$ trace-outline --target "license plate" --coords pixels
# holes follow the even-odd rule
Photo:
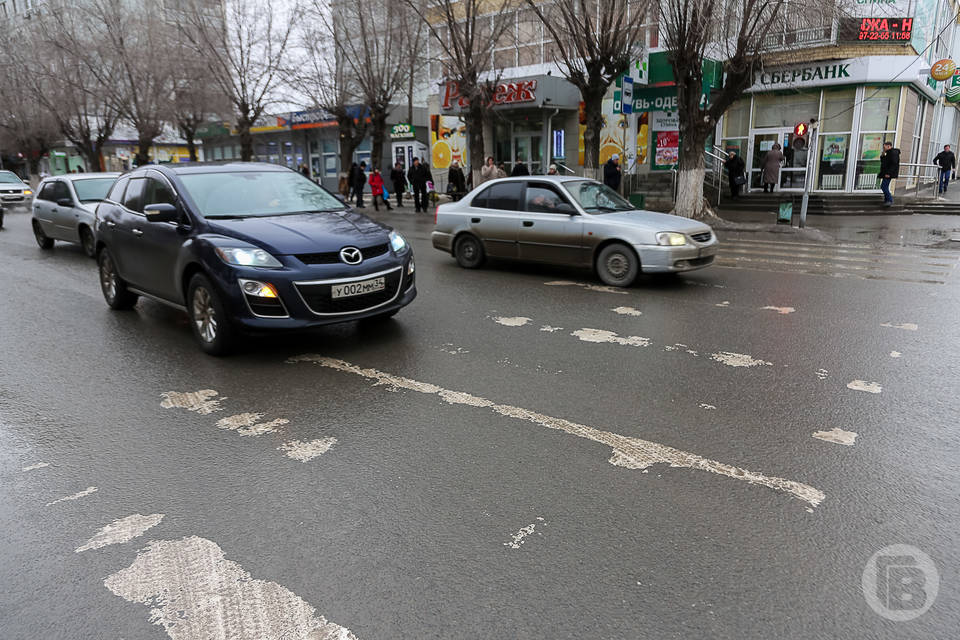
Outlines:
[[[331,285],[331,296],[333,299],[363,295],[380,291],[385,289],[385,277],[379,277],[373,279],[362,281]]]

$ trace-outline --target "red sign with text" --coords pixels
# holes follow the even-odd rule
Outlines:
[[[520,81],[506,81],[499,83],[495,86],[491,102],[491,106],[496,106],[532,102],[536,101],[536,94],[537,80],[522,80]],[[443,97],[440,109],[449,110],[457,106],[461,108],[468,106],[469,100],[465,97],[461,96],[459,84],[453,80],[445,84]]]

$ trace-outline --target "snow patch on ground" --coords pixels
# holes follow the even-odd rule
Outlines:
[[[856,438],[858,434],[854,432],[843,430],[838,428],[834,428],[829,431],[818,431],[813,433],[812,437],[825,441],[848,446],[853,446]]]
[[[582,288],[588,290],[598,292],[616,294],[627,295],[629,291],[616,287],[569,281],[552,281],[543,283],[548,286],[573,286]]]
[[[519,327],[528,324],[531,320],[531,318],[525,317],[495,317],[492,319],[500,325],[512,327]]]
[[[772,366],[773,363],[754,358],[751,355],[728,352],[718,352],[711,355],[711,359],[731,367],[751,367],[764,365],[767,366]]]
[[[327,451],[337,443],[337,439],[333,437],[328,437],[309,441],[294,440],[284,443],[276,449],[284,452],[290,458],[304,462],[311,460],[321,455]]]
[[[715,410],[718,408],[715,406],[710,404],[704,403],[699,403],[698,407],[707,410]]]
[[[30,471],[42,468],[49,466],[49,463],[44,462],[40,462],[27,466],[23,467],[22,470],[24,472]]]
[[[763,306],[765,307],[761,307],[761,310],[772,310],[777,312],[782,315],[790,314],[795,312],[795,308],[790,307]]]
[[[860,380],[854,380],[846,385],[849,389],[876,394],[881,393],[882,387],[879,383]]]
[[[219,429],[234,430],[239,434],[245,436],[250,435],[257,436],[276,431],[280,427],[289,423],[288,419],[281,418],[262,423],[257,422],[263,417],[262,413],[251,412],[233,415],[221,419],[216,422]]]
[[[133,515],[118,519],[102,528],[83,545],[74,551],[78,553],[88,550],[97,549],[114,544],[122,544],[142,535],[148,530],[160,523],[165,514],[153,514],[145,516],[138,513]]]
[[[642,312],[635,308],[627,306],[619,306],[610,310],[621,315],[634,316],[641,316]]]
[[[895,324],[889,323],[883,323],[879,326],[898,329],[912,331],[918,331],[918,325],[914,323],[909,323]]]
[[[93,487],[91,486],[84,490],[74,494],[60,498],[51,502],[47,503],[47,507],[66,501],[71,501],[76,500],[96,492],[98,491],[98,487]]]
[[[161,393],[162,398],[161,407],[166,409],[173,408],[180,408],[195,412],[200,414],[205,415],[222,410],[219,403],[226,398],[217,398],[218,392],[214,390],[206,389],[193,392],[180,392],[172,391]]]
[[[731,306],[729,301],[724,301],[720,303],[717,303],[713,306],[718,307],[727,307]]]
[[[444,343],[439,349],[444,352],[453,355],[457,355],[469,353],[470,351],[463,348],[455,345],[451,343]]]
[[[829,372],[825,369],[821,368],[816,371],[815,374],[820,380],[825,380],[828,376]]]
[[[890,355],[891,358],[898,358],[902,357],[902,353],[898,351],[891,351],[889,355]]]
[[[540,331],[545,332],[554,332],[559,331],[563,329],[562,327],[556,327],[548,325],[545,325],[540,328]]]
[[[576,337],[585,342],[598,343],[611,343],[629,346],[645,347],[650,345],[650,339],[638,336],[633,336],[621,337],[614,332],[605,330],[587,328],[583,328],[573,332],[571,335]]]
[[[513,549],[519,549],[525,542],[527,537],[535,533],[536,523],[533,523],[522,528],[512,535],[510,541],[503,543],[503,545]],[[543,520],[542,518],[538,518],[539,522]]]

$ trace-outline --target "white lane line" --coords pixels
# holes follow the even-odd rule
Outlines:
[[[879,383],[860,380],[854,380],[846,385],[849,389],[866,392],[874,394],[878,394],[882,392],[882,387]]]
[[[277,450],[283,451],[288,457],[302,462],[306,462],[315,458],[321,455],[330,449],[333,445],[337,443],[337,439],[333,437],[327,437],[308,441],[293,440],[282,444]]]
[[[813,433],[812,437],[825,441],[848,446],[853,446],[858,433],[836,428],[834,428],[829,431],[818,431]]]
[[[635,308],[627,306],[619,306],[610,310],[621,315],[634,316],[641,316],[642,312]]]
[[[531,318],[519,316],[520,317],[493,317],[494,321],[504,326],[515,327],[520,327],[528,324],[531,320]]]
[[[763,486],[792,495],[816,507],[826,497],[823,492],[811,486],[799,482],[766,475],[712,460],[658,443],[605,431],[518,407],[496,403],[488,399],[380,371],[372,368],[363,368],[341,360],[313,354],[306,354],[287,359],[288,363],[307,362],[373,380],[376,386],[381,385],[394,390],[405,389],[420,393],[436,395],[447,403],[486,408],[495,413],[566,433],[611,447],[613,451],[609,463],[631,469],[645,469],[653,464],[664,463],[677,467],[701,470]]]
[[[711,354],[711,359],[731,367],[751,367],[763,365],[764,366],[772,366],[771,362],[766,361],[754,358],[751,355],[728,352],[719,352]]]
[[[825,380],[828,376],[829,372],[825,369],[821,368],[816,371],[815,374],[820,380]]]
[[[117,520],[103,527],[83,545],[75,549],[76,553],[99,548],[114,544],[121,544],[143,535],[146,531],[160,523],[165,514],[159,514],[143,515],[138,513]]]
[[[612,343],[627,346],[645,347],[649,346],[651,342],[648,338],[637,336],[633,336],[621,337],[614,332],[605,330],[586,328],[582,328],[571,333],[571,335],[585,342],[598,343]]]
[[[172,640],[257,640],[285,638],[311,640],[357,640],[349,630],[329,621],[295,593],[276,583],[254,578],[237,563],[226,559],[223,551],[215,542],[199,537],[187,537],[177,541],[153,541],[137,557],[131,566],[107,577],[103,584],[114,594],[128,601],[147,605],[150,609],[150,622],[162,626]]]
[[[514,549],[519,549],[525,542],[527,538],[535,532],[536,526],[537,523],[532,523],[520,529],[512,535],[510,541],[503,543],[504,546]],[[537,517],[538,522],[543,522],[543,517]]]
[[[220,402],[226,398],[216,398],[219,394],[216,390],[206,389],[193,392],[180,392],[172,391],[161,393],[162,398],[161,407],[166,409],[173,408],[180,408],[195,412],[203,415],[207,415],[216,411],[221,411]]]
[[[918,331],[918,325],[914,323],[910,323],[894,324],[887,322],[888,323],[883,323],[879,326],[898,329],[912,331]]]
[[[890,355],[891,358],[898,358],[902,357],[902,353],[898,351],[891,351],[889,355]]]
[[[253,412],[251,413],[243,413],[230,416],[221,419],[216,422],[219,429],[234,430],[239,434],[245,436],[250,435],[257,436],[277,431],[278,428],[289,423],[289,419],[281,418],[262,423],[257,422],[262,418],[264,414]]]
[[[39,462],[22,468],[22,472],[30,471],[42,468],[49,466],[49,463],[45,462]]]
[[[763,306],[765,307],[761,307],[761,310],[772,310],[777,312],[782,315],[790,314],[795,312],[795,308],[791,307]]]
[[[552,281],[544,283],[547,286],[570,286],[579,287],[588,290],[598,292],[624,295],[628,295],[629,291],[616,287],[590,284],[586,283],[569,281]]]
[[[57,504],[61,502],[68,501],[76,500],[96,492],[99,488],[90,486],[86,489],[75,494],[63,497],[48,503],[47,504],[48,507]]]

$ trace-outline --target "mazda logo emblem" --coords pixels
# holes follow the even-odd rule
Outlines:
[[[358,264],[362,261],[363,257],[360,249],[353,247],[344,247],[340,252],[340,258],[344,263],[353,265]]]

